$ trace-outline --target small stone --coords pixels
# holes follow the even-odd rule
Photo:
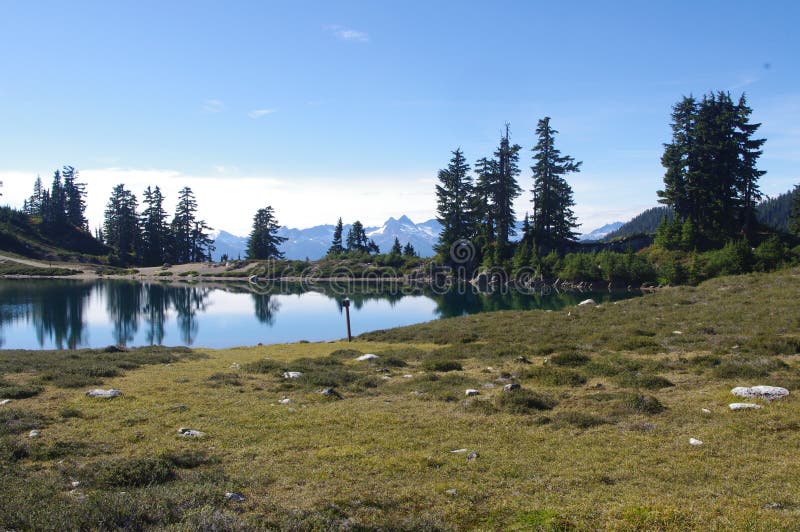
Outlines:
[[[466,448],[462,448],[460,449],[456,449],[449,452],[452,453],[457,454],[459,453],[463,453],[467,452],[467,450]]]
[[[516,383],[511,383],[503,386],[503,392],[509,392],[520,389],[521,388],[520,384]]]
[[[520,356],[515,359],[515,361],[519,363],[529,364],[530,362],[527,358],[523,356]]]
[[[703,442],[699,440],[694,438],[690,438],[689,440],[689,444],[693,446],[699,446],[703,445]]]
[[[241,494],[233,492],[226,492],[225,494],[225,498],[232,501],[237,502],[241,502],[245,501],[246,498]]]
[[[357,361],[367,361],[374,360],[380,357],[376,356],[378,355],[368,353],[360,356],[355,359]]]
[[[468,396],[475,396],[479,395],[479,391],[475,389],[468,389],[465,391],[465,395]]]
[[[592,299],[587,299],[583,301],[582,301],[578,304],[579,306],[592,305],[597,305],[596,301]]]
[[[283,373],[283,377],[287,379],[294,379],[299,378],[303,376],[303,373],[298,371],[288,371]]]
[[[87,391],[85,395],[89,397],[104,398],[112,398],[117,397],[122,395],[122,391],[115,389],[104,390],[102,389],[94,389]]]
[[[179,436],[183,437],[192,438],[198,438],[204,436],[205,434],[204,432],[184,427],[180,427],[178,431]]]
[[[773,400],[780,399],[788,395],[790,391],[785,388],[773,386],[759,385],[758,386],[748,387],[736,387],[731,390],[731,393],[739,397],[750,398],[761,398],[767,400]]]
[[[390,373],[390,370],[387,368],[380,368],[375,370],[377,371],[375,372],[380,373]]]
[[[70,485],[71,485],[72,488],[76,488],[80,485],[80,481],[72,481]]]
[[[238,363],[232,363],[230,366],[231,370],[232,369],[238,370],[241,369],[241,365]]]
[[[711,412],[711,410],[707,408],[702,408],[701,411],[707,414],[710,414]]]
[[[491,389],[495,388],[495,385],[492,383],[484,383],[483,386],[484,388]]]
[[[40,431],[36,430],[31,430],[29,433],[28,437],[31,438],[36,438],[40,437]]]
[[[729,403],[729,409],[733,411],[751,409],[761,409],[762,407],[761,405],[752,403]]]
[[[403,375],[403,378],[413,378],[413,375],[411,374],[407,374]]]
[[[281,404],[287,404],[291,403],[291,399],[286,397],[285,397],[277,401]]]
[[[457,490],[455,489],[449,489],[444,492],[448,495],[454,496],[457,495]]]
[[[468,461],[472,461],[477,460],[478,456],[479,455],[475,452],[472,452],[467,455],[467,459]]]
[[[676,330],[671,332],[673,333],[671,334],[676,335],[682,335],[683,333],[682,331]]]
[[[10,403],[13,401],[10,399],[2,399],[4,400],[0,400],[0,405],[5,405]]]
[[[773,502],[765,505],[765,509],[775,509],[775,510],[784,508],[783,507],[783,505],[779,502]]]
[[[384,375],[380,377],[382,378],[380,379],[387,380],[391,380],[391,376],[385,375]]]

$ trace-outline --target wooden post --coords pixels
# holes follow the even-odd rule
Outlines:
[[[347,334],[348,342],[352,342],[352,340],[349,309],[350,305],[350,300],[347,298],[345,298],[342,303],[345,310],[346,316],[347,330]]]

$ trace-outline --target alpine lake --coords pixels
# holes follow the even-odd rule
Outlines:
[[[641,295],[639,291],[561,291],[548,287],[525,291],[505,287],[492,292],[482,292],[467,284],[439,288],[396,284],[379,286],[367,283],[272,284],[176,282],[142,282],[133,280],[1,279],[0,284],[0,349],[61,349],[98,348],[107,346],[178,345],[213,348],[307,341],[325,341],[346,338],[347,330],[344,302],[348,298],[352,335],[461,315],[504,310],[561,309],[591,297],[600,304]]]

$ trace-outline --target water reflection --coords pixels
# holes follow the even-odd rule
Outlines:
[[[108,344],[129,345],[176,343],[214,347],[245,345],[249,343],[335,339],[343,336],[341,319],[343,292],[329,285],[267,287],[257,290],[244,283],[197,284],[123,281],[27,280],[0,280],[0,347],[27,348],[58,348],[100,347]],[[589,297],[602,301],[631,297],[631,293],[570,293],[544,292],[525,294],[511,290],[504,293],[477,293],[466,285],[446,293],[437,293],[418,287],[407,287],[389,292],[374,286],[357,284],[349,287],[346,296],[350,299],[356,332],[426,321],[439,317],[450,317],[498,310],[558,309]]]

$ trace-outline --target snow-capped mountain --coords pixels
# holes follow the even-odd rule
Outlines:
[[[368,237],[374,240],[382,252],[389,252],[396,236],[404,247],[409,241],[421,257],[434,256],[433,247],[438,240],[441,226],[437,220],[433,219],[417,224],[404,215],[398,219],[390,218],[380,227],[364,227]],[[304,229],[282,227],[277,234],[289,239],[280,246],[287,259],[302,260],[306,259],[315,260],[324,256],[331,244],[335,225],[322,225]],[[219,231],[215,238],[216,249],[211,256],[217,262],[224,253],[230,258],[245,257],[248,238],[236,236],[224,231]],[[347,224],[343,229],[343,240],[351,226]]]
[[[624,223],[618,221],[608,224],[607,224],[588,233],[582,234],[577,238],[581,241],[597,241],[601,240],[610,233],[620,228]]]

